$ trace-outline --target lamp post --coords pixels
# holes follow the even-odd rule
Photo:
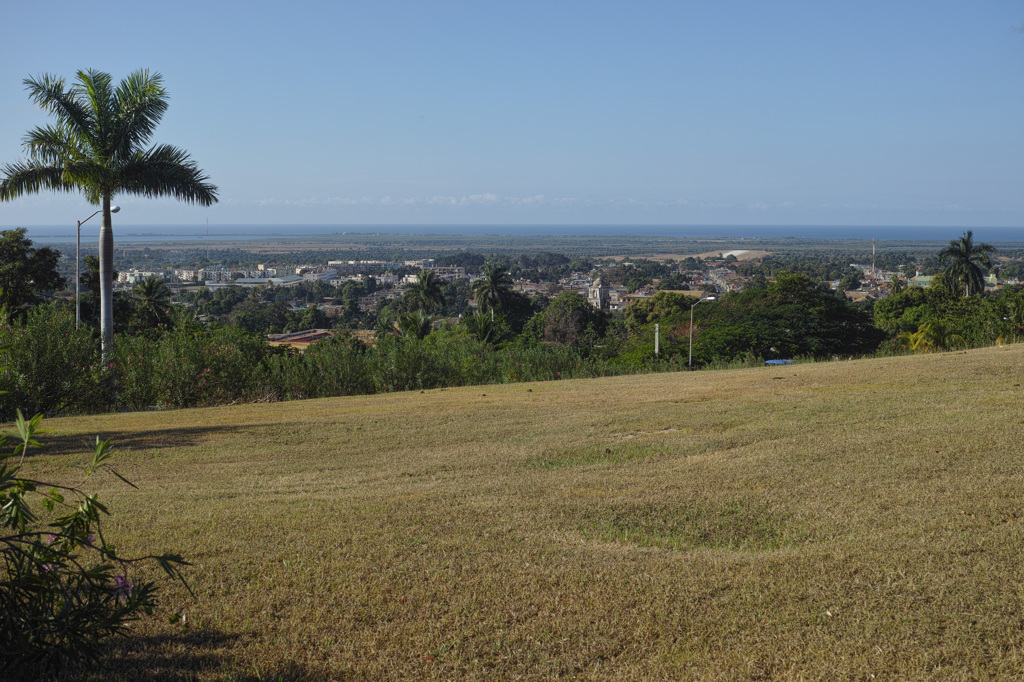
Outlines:
[[[76,329],[80,329],[80,236],[81,226],[90,219],[102,211],[102,209],[96,211],[84,220],[77,221],[76,244],[76,294],[75,298],[76,302]],[[111,206],[111,213],[116,213],[120,211],[120,206]]]
[[[689,338],[689,354],[688,369],[692,371],[692,359],[693,337],[693,313],[694,309],[699,303],[707,301],[715,301],[717,297],[711,296],[712,297],[702,298],[695,302],[691,307],[690,329]]]

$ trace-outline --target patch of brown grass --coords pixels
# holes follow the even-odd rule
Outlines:
[[[187,572],[198,598],[166,586],[164,615],[182,609],[188,628],[158,618],[137,624],[134,638],[116,650],[114,676],[159,679],[444,678],[723,679],[1018,678],[1024,675],[1024,470],[1021,452],[1024,351],[1024,345],[957,353],[836,363],[500,386],[299,402],[51,420],[51,446],[30,463],[58,476],[81,457],[60,452],[96,433],[114,438],[117,465],[142,491],[105,483],[102,495],[116,513],[109,530],[124,550],[178,550],[196,564]]]

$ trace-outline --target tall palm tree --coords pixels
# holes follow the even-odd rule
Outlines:
[[[983,291],[985,285],[983,268],[991,268],[993,264],[991,256],[997,249],[993,246],[985,243],[977,244],[973,243],[973,231],[967,230],[960,239],[950,241],[950,245],[939,252],[938,259],[940,263],[950,262],[946,272],[951,284],[963,286],[964,297]]]
[[[442,290],[443,284],[434,271],[422,270],[418,273],[416,282],[408,285],[405,295],[415,309],[429,312],[445,304],[445,297]]]
[[[504,310],[509,302],[514,284],[512,277],[504,269],[498,268],[489,263],[485,263],[482,278],[475,281],[472,285],[472,290],[481,309],[490,309],[492,322],[495,309]]]
[[[168,106],[168,98],[161,75],[142,70],[134,71],[115,88],[109,74],[93,70],[78,71],[74,83],[67,87],[63,78],[47,74],[23,80],[32,101],[53,116],[56,123],[29,131],[23,141],[29,159],[4,166],[0,186],[0,202],[46,190],[82,193],[89,202],[102,208],[102,224],[99,236],[101,332],[103,357],[109,357],[113,349],[113,241],[111,211],[112,199],[117,193],[150,197],[170,197],[208,207],[217,201],[217,189],[184,150],[168,145],[146,146]]]

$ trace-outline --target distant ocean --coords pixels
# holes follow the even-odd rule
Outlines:
[[[377,234],[491,236],[619,237],[624,236],[647,237],[731,239],[785,239],[842,240],[857,239],[885,241],[947,241],[958,237],[967,229],[973,229],[975,241],[998,243],[1024,243],[1024,227],[844,226],[716,225],[468,225],[271,225],[121,225],[114,223],[115,242],[205,241],[322,238],[347,234]],[[28,237],[40,243],[75,241],[75,228],[66,226],[37,226],[28,228]],[[83,241],[95,242],[98,232],[95,226],[83,230]]]

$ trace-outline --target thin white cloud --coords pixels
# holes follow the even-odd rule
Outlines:
[[[458,209],[473,207],[555,207],[561,208],[581,205],[582,201],[573,197],[547,197],[541,194],[522,197],[516,196],[504,196],[493,193],[482,193],[462,196],[446,195],[437,195],[426,197],[393,197],[389,195],[378,197],[365,196],[357,197],[341,197],[289,199],[266,198],[253,201],[249,204],[259,208],[328,206],[435,207]],[[247,202],[232,201],[231,204],[243,204]]]

